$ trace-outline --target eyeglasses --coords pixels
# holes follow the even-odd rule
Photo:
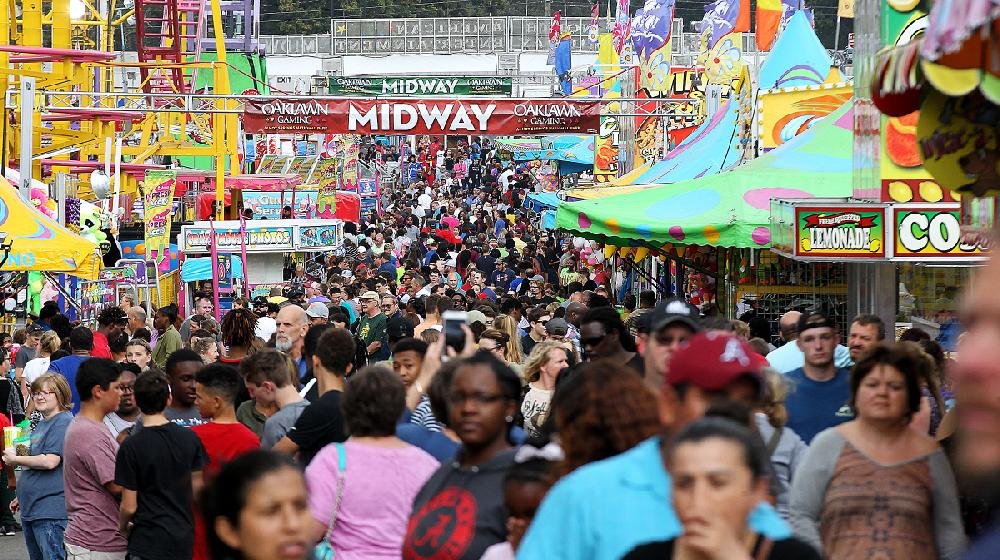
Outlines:
[[[134,385],[119,385],[119,387],[123,393],[133,393],[134,391]]]
[[[40,392],[36,392],[32,393],[32,397],[36,399],[49,396],[54,396],[56,393],[53,391],[38,391]]]
[[[463,405],[470,400],[480,405],[485,405],[497,402],[505,397],[501,394],[497,394],[475,393],[471,394],[451,393],[447,395],[447,400],[449,404],[457,406]]]

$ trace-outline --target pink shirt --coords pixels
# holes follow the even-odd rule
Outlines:
[[[387,448],[348,441],[345,445],[347,464],[343,496],[331,540],[338,560],[399,559],[408,521],[416,493],[440,465],[433,457],[417,447]],[[312,516],[322,524],[329,524],[336,501],[338,469],[338,458],[336,446],[332,444],[323,448],[306,468],[306,477],[309,489],[309,505]]]

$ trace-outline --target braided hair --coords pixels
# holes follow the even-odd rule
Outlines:
[[[247,308],[234,308],[224,316],[221,326],[222,342],[227,346],[237,346],[247,348],[248,352],[256,351],[258,344],[256,334],[257,315]]]

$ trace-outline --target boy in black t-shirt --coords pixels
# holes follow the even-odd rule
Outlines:
[[[126,439],[121,446],[116,457],[115,483],[123,487],[119,519],[121,532],[129,537],[128,552],[132,560],[190,560],[192,556],[194,533],[192,514],[193,495],[202,487],[202,470],[206,462],[204,449],[197,435],[190,430],[168,421],[163,412],[171,400],[169,382],[164,374],[146,372],[136,380],[134,388],[136,402],[143,415],[143,429]]]

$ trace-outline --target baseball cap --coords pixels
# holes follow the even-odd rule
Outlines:
[[[414,336],[414,326],[408,319],[400,315],[392,317],[387,321],[387,328],[386,335],[389,340],[397,340]]]
[[[311,318],[329,318],[329,309],[324,303],[320,302],[315,302],[310,304],[306,310],[306,314]]]
[[[717,391],[722,389],[744,375],[748,375],[763,385],[763,368],[767,366],[766,360],[754,352],[746,340],[733,334],[714,331],[694,334],[672,356],[668,364],[667,382],[672,385],[689,383],[708,391]]]
[[[689,327],[696,332],[700,331],[699,317],[700,313],[695,306],[683,300],[676,299],[662,301],[651,310],[643,316],[638,327],[639,332],[647,333],[659,331],[675,323],[679,323]]]
[[[364,300],[376,300],[376,301],[380,299],[378,294],[374,291],[366,291],[358,297],[359,301]]]
[[[545,277],[541,275],[536,275],[530,278],[531,283],[532,282],[545,282]]]
[[[42,326],[36,323],[32,323],[26,326],[26,334],[31,335],[35,335],[44,332]]]
[[[803,314],[800,318],[797,327],[800,334],[809,329],[818,328],[830,328],[836,331],[837,329],[836,323],[830,318],[821,313],[810,313],[808,314]]]
[[[546,333],[549,334],[559,336],[566,336],[569,329],[568,324],[563,318],[553,318],[546,323],[545,328]]]
[[[468,311],[467,318],[470,325],[476,322],[482,323],[484,325],[488,325],[489,322],[485,314],[478,310]]]

